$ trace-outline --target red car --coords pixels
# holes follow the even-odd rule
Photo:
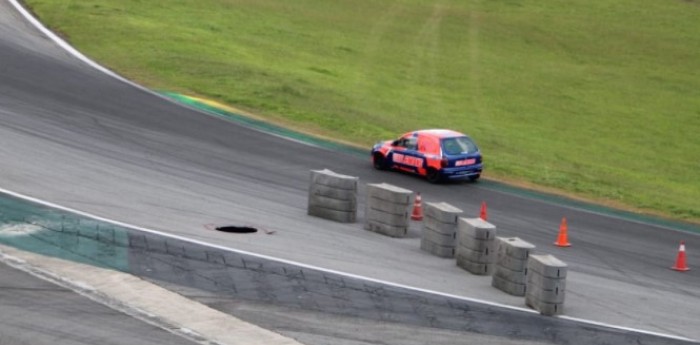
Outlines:
[[[430,129],[410,132],[403,135],[396,140],[383,141],[374,145],[371,151],[373,164],[376,169],[383,170],[392,169],[410,172],[426,177],[429,182],[435,183],[445,180],[453,180],[462,179],[474,181],[480,177],[483,167],[481,154],[476,144],[469,136],[455,131],[442,129]]]

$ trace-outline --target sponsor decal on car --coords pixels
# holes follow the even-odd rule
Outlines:
[[[471,159],[466,159],[457,161],[455,165],[456,166],[464,166],[471,165],[476,163],[476,159],[474,158],[469,158]]]
[[[394,153],[393,156],[393,162],[395,163],[402,164],[415,167],[422,167],[423,165],[423,158],[420,158],[412,156],[407,156],[403,154]]]

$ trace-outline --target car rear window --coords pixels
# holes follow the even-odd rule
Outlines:
[[[459,137],[445,138],[441,141],[443,152],[448,155],[468,154],[477,152],[478,149],[475,143],[468,137],[464,136],[465,137]]]

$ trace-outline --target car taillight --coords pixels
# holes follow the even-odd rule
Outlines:
[[[447,158],[445,157],[443,157],[441,161],[441,166],[442,168],[446,168],[448,166],[449,162]]]

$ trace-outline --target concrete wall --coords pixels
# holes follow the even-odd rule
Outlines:
[[[351,316],[365,319],[400,323],[404,324],[511,337],[515,334],[523,341],[537,341],[556,343],[563,339],[568,343],[631,343],[685,344],[681,341],[609,328],[483,304],[450,296],[429,293],[286,263],[170,236],[122,227],[42,206],[0,194],[0,243],[39,253],[116,269],[156,282],[200,290],[220,296],[274,304],[291,308]],[[551,271],[543,271],[543,275],[550,276]]]

